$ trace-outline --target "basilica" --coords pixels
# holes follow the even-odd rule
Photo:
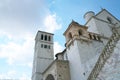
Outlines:
[[[93,11],[88,11],[84,16],[84,20],[85,18],[86,22],[83,26],[77,22],[73,20],[71,22],[66,30],[63,34],[66,40],[65,46],[64,50],[56,54],[56,59],[54,59],[53,38],[54,34],[42,31],[38,31],[35,38],[35,45],[34,56],[33,65],[32,76],[32,80],[120,80],[120,20],[118,19],[105,9],[102,9],[101,11],[95,14]]]

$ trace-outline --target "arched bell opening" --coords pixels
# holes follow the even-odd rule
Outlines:
[[[49,74],[46,78],[45,80],[55,80],[53,75],[51,74]]]

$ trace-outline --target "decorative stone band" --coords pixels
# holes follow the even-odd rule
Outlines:
[[[96,80],[97,77],[99,73],[102,69],[102,68],[109,57],[110,57],[114,50],[114,48],[119,40],[120,38],[119,30],[118,32],[115,27],[112,31],[113,31],[113,33],[105,47],[102,52],[98,59],[98,60],[95,65],[93,69],[88,77],[88,79],[86,80]]]

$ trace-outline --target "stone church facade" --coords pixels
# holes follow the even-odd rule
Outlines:
[[[120,78],[120,21],[109,12],[105,9],[102,9],[99,13],[95,14],[94,12],[90,11],[85,14],[84,17],[86,21],[85,25],[82,25],[74,21],[71,22],[66,30],[63,35],[65,36],[66,41],[65,45],[65,49],[61,52],[56,54],[56,58],[54,61],[53,44],[53,38],[54,34],[46,32],[40,31],[38,31],[38,32],[35,39],[35,47],[33,64],[32,79],[33,80],[119,80]]]

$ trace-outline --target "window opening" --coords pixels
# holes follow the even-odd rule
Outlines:
[[[48,47],[50,50],[50,45]]]
[[[68,36],[70,41],[71,38],[72,40],[72,34],[70,32]]]
[[[55,80],[53,75],[51,74],[49,74],[46,78],[45,80]]]
[[[43,40],[43,34],[41,34],[41,40]]]
[[[43,44],[41,44],[41,48],[43,48]]]
[[[45,35],[45,39],[43,40],[47,41],[47,35]]]
[[[85,75],[85,73],[82,74]]]
[[[90,33],[89,36],[91,40],[92,38],[91,34]]]
[[[94,39],[97,40],[95,35],[93,35]]]
[[[99,36],[98,35],[98,40],[101,40]]]
[[[48,39],[48,41],[51,41],[51,36],[49,36]]]
[[[80,30],[78,32],[80,37],[81,34],[82,36],[82,30]]]
[[[44,48],[47,48],[47,45],[44,45]]]
[[[109,17],[107,17],[107,20],[110,22],[108,23],[112,23],[112,19]]]

